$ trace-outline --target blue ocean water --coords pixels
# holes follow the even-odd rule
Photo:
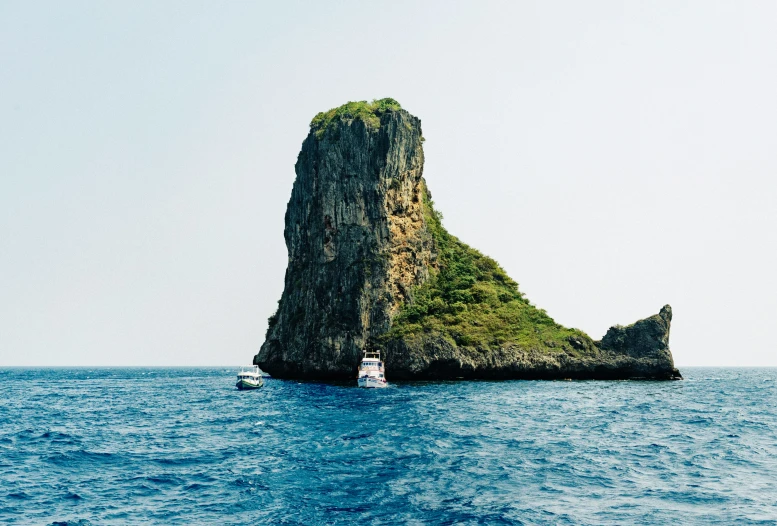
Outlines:
[[[240,392],[234,388],[234,368],[77,368],[31,369],[0,369],[0,522],[8,524],[362,524],[777,524],[777,369],[682,369],[687,380],[674,382],[599,381],[500,381],[397,383],[385,390],[360,390],[351,385],[269,380],[261,390]]]

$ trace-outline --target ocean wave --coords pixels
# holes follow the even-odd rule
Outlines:
[[[446,382],[392,383],[392,389],[365,391],[344,385],[272,380],[255,396],[240,396],[224,368],[178,369],[4,371],[0,397],[13,401],[0,416],[0,482],[0,522],[44,524],[208,523],[318,523],[661,524],[673,523],[774,524],[777,519],[777,445],[774,371],[684,370],[686,382]],[[31,376],[43,387],[29,388]]]

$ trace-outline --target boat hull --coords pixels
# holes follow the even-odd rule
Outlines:
[[[361,377],[357,379],[357,386],[363,388],[384,388],[388,385],[386,381],[382,379],[375,378],[369,377]]]
[[[258,382],[256,382],[242,379],[237,381],[236,386],[238,390],[249,390],[261,388],[263,386],[263,382],[260,378]]]

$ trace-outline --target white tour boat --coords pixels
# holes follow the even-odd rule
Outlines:
[[[384,365],[380,358],[380,351],[365,351],[358,370],[357,383],[358,387],[371,388],[382,388],[387,387],[387,381],[385,377],[385,372]]]
[[[240,390],[256,389],[263,386],[263,382],[261,372],[257,365],[246,367],[242,367],[238,373],[236,387]]]

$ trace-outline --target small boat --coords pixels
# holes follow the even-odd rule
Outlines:
[[[358,387],[371,388],[382,388],[387,387],[387,381],[385,377],[385,371],[384,364],[380,358],[380,351],[369,351],[365,350],[358,370],[357,383]]]
[[[254,365],[252,366],[244,367],[238,372],[236,385],[237,389],[242,390],[257,389],[263,386],[263,382],[260,370],[258,366]]]

